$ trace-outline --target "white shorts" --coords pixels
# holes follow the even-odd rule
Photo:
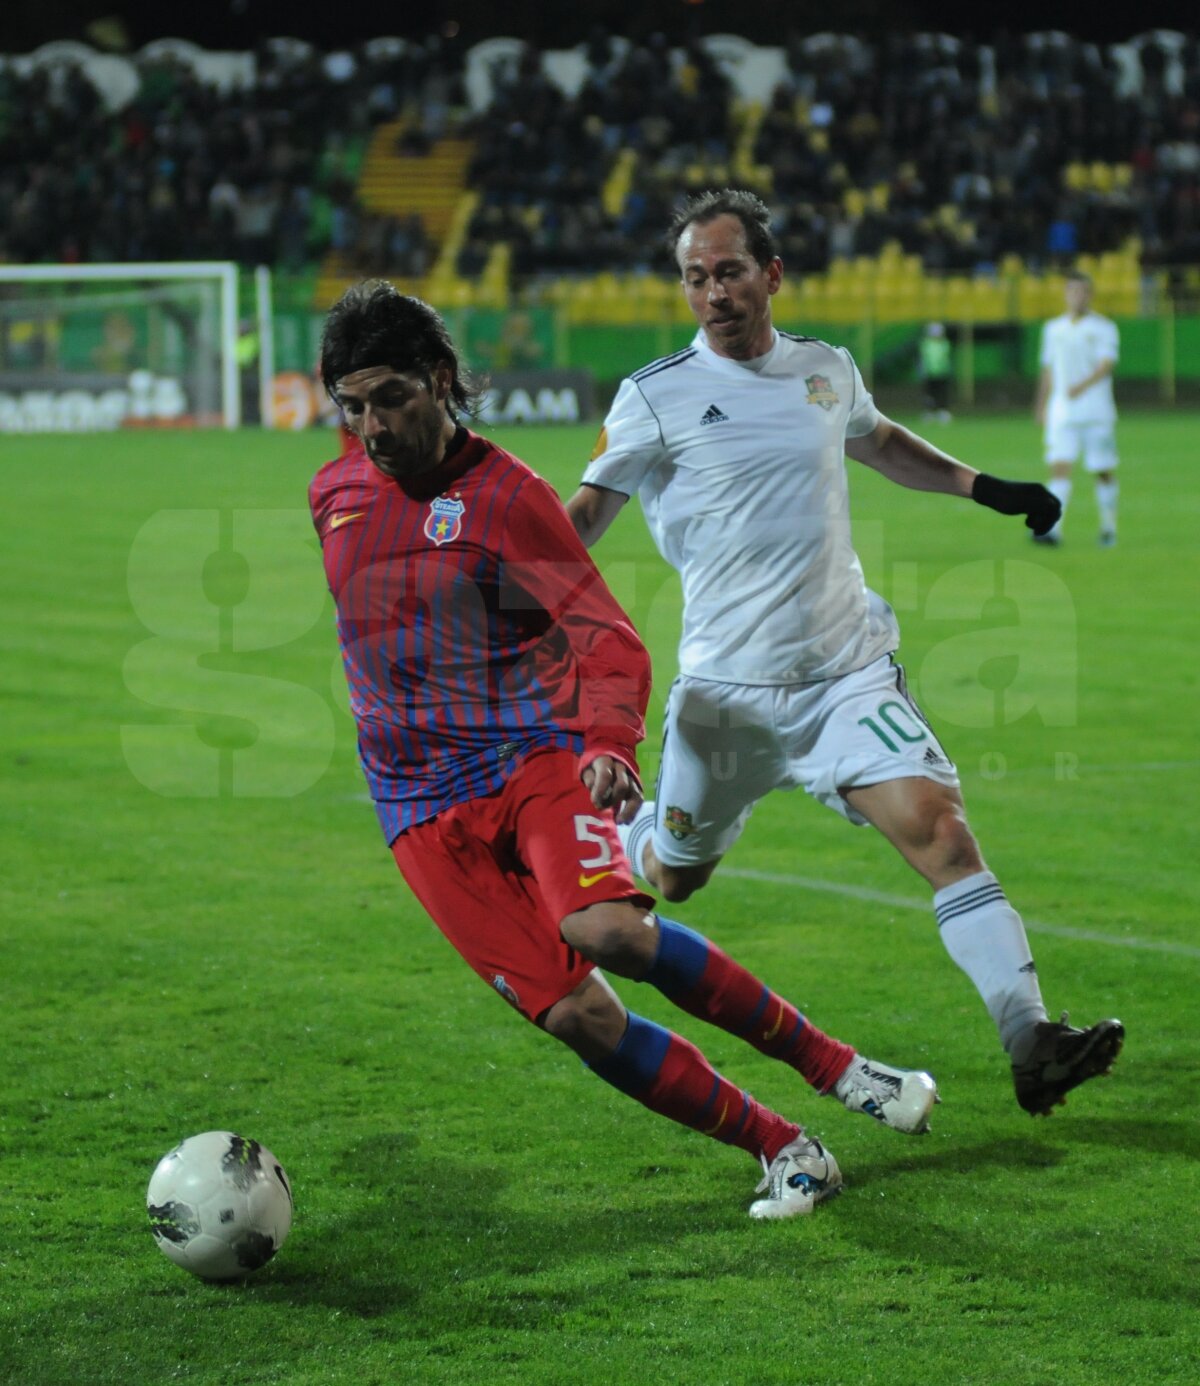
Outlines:
[[[1048,464],[1056,462],[1076,462],[1082,454],[1085,469],[1092,473],[1108,471],[1117,468],[1118,460],[1113,425],[1105,423],[1054,423],[1047,426],[1045,433],[1045,459]]]
[[[887,655],[858,671],[839,678],[806,685],[746,686],[680,676],[673,684],[668,702],[661,765],[655,796],[654,853],[665,865],[682,866],[708,862],[726,853],[740,835],[755,803],[773,789],[803,789],[859,826],[867,822],[842,798],[842,789],[916,776],[957,787],[957,770],[908,693],[902,667]]]

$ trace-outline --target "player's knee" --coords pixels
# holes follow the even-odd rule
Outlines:
[[[657,948],[657,927],[654,915],[630,901],[609,901],[599,903],[567,916],[560,925],[560,932],[565,942],[587,960],[623,976],[638,976],[652,964]]]
[[[977,842],[967,822],[965,812],[961,805],[945,805],[937,812],[930,825],[929,847],[933,868],[968,869],[974,870],[983,869]]]
[[[964,874],[982,869],[978,846],[967,822],[965,809],[958,795],[925,782],[913,791],[891,796],[886,802],[888,812],[877,821],[909,863],[937,889]]]
[[[705,886],[715,870],[716,862],[699,866],[673,867],[659,862],[652,882],[660,895],[669,902],[674,903],[685,901],[693,894]]]
[[[612,1053],[620,1042],[627,1023],[627,1014],[616,996],[596,978],[589,978],[581,987],[552,1006],[540,1019],[540,1025],[549,1034],[572,1049],[587,1061],[594,1062]]]

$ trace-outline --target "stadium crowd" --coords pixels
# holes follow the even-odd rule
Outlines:
[[[1136,69],[1119,67],[1112,51],[1059,34],[999,37],[987,45],[935,35],[894,35],[874,44],[852,36],[790,37],[787,80],[774,89],[754,139],[751,159],[773,209],[786,263],[798,270],[823,271],[832,259],[874,254],[892,240],[930,269],[984,272],[1012,253],[1033,267],[1067,264],[1079,253],[1101,254],[1139,237],[1148,265],[1200,262],[1200,45],[1194,36],[1170,46],[1151,36],[1138,44]],[[545,80],[536,51],[500,79],[494,104],[480,123],[475,179],[485,199],[471,232],[481,241],[509,239],[523,269],[640,269],[658,265],[649,231],[663,225],[681,190],[723,181],[746,182],[734,168],[739,115],[729,80],[699,43],[673,54],[663,41],[617,50],[613,41],[597,35],[589,47],[589,74],[577,97],[569,98]],[[599,192],[618,149],[638,154],[632,186],[619,215],[604,217]]]
[[[26,73],[0,66],[0,259],[13,262],[233,258],[297,269],[330,248],[346,251],[363,271],[420,274],[435,254],[420,221],[365,216],[342,153],[375,123],[409,112],[411,153],[453,128],[477,142],[470,179],[482,198],[459,259],[460,274],[477,275],[496,241],[510,243],[516,275],[662,268],[656,235],[681,193],[716,182],[745,180],[748,167],[774,210],[785,261],[796,271],[821,271],[834,259],[873,254],[893,240],[933,271],[984,272],[1011,254],[1035,269],[1118,248],[1137,237],[1146,267],[1200,263],[1200,44],[1195,35],[1150,34],[1124,46],[1136,59],[1056,33],[997,37],[987,44],[935,35],[789,37],[786,73],[750,130],[728,75],[703,40],[676,47],[661,33],[635,43],[597,29],[585,45],[586,78],[573,94],[550,78],[543,53],[532,47],[494,70],[490,106],[471,115],[464,98],[462,58],[429,43],[325,55],[263,46],[251,88],[223,93],[170,60],[143,64],[138,96],[123,109],[108,112],[83,74],[63,66]],[[622,152],[631,168],[618,206],[606,190]]]
[[[308,45],[284,40],[268,42],[256,55],[252,86],[224,90],[202,80],[187,64],[162,54],[138,63],[139,89],[132,102],[110,111],[81,69],[65,64],[25,72],[0,64],[0,262],[131,262],[228,258],[298,270],[329,248],[352,250],[367,268],[422,272],[430,255],[424,229],[396,219],[363,217],[344,155],[353,139],[407,107],[421,110],[423,119],[434,120],[440,104],[459,99],[435,45],[404,45],[391,52],[320,54]]]

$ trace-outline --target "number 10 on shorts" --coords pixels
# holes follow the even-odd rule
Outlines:
[[[880,704],[875,715],[859,718],[858,724],[871,730],[892,753],[899,754],[901,749],[898,743],[915,744],[927,739],[928,733],[926,728],[913,714],[910,708],[895,700],[889,700]]]

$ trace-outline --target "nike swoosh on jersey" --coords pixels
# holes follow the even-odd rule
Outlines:
[[[363,517],[366,512],[354,512],[352,513],[342,513],[336,514],[330,519],[329,529],[332,531],[353,520]]]
[[[611,868],[592,875],[586,875],[581,873],[578,879],[580,887],[584,888],[588,888],[595,884],[600,880],[615,873],[615,868]]]
[[[770,1042],[778,1033],[782,1023],[784,1012],[781,1004],[777,1018],[773,1027],[763,1035],[763,1042]]]

